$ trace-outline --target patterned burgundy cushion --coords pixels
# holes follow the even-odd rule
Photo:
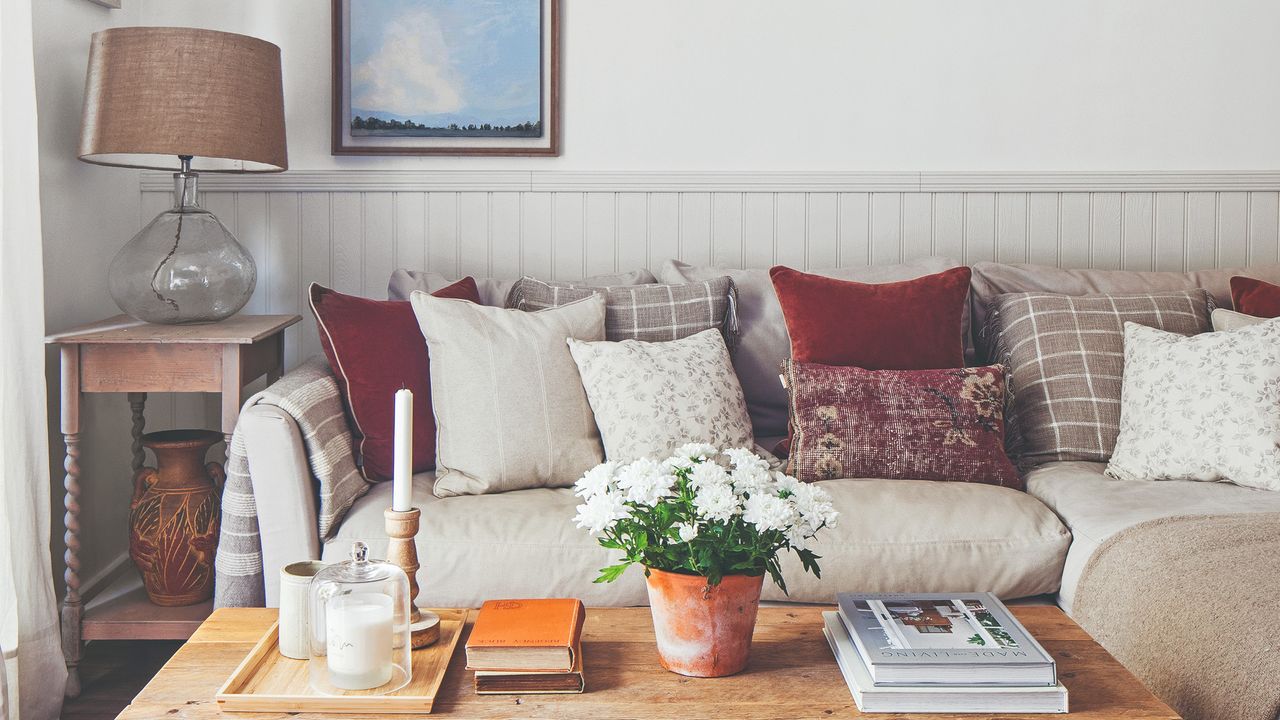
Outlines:
[[[941,370],[870,370],[786,361],[784,370],[790,397],[794,436],[787,472],[804,481],[843,478],[921,479],[986,483],[1021,489],[1022,480],[1004,452],[1005,377],[1002,365]]]

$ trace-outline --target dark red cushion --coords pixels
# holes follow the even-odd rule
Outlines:
[[[335,375],[349,414],[364,473],[369,479],[390,480],[393,473],[394,426],[394,393],[403,386],[414,393],[413,432],[413,469],[415,473],[433,469],[435,465],[435,426],[431,400],[428,350],[410,301],[382,301],[347,295],[313,283],[310,288],[311,307],[318,323],[321,344]],[[467,277],[432,294],[438,297],[463,299],[479,303],[478,289],[473,278]]]
[[[1257,317],[1270,318],[1280,317],[1280,286],[1252,278],[1241,276],[1235,276],[1230,279],[1231,294],[1235,310],[1241,313]]]
[[[792,359],[796,362],[859,367],[872,370],[891,369],[905,370],[951,368],[964,366],[963,312],[967,304],[971,271],[965,266],[911,280],[879,284],[860,283],[805,273],[778,265],[770,273],[790,337]]]
[[[864,477],[988,483],[1022,490],[1022,481],[1004,451],[1005,370],[1000,365],[972,368],[903,371],[891,370],[877,371],[787,361],[784,365],[792,408],[793,436],[787,472],[803,481]]]

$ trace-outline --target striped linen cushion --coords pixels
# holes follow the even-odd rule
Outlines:
[[[1071,296],[1039,292],[1004,294],[991,301],[986,331],[994,349],[993,357],[1007,367],[1011,405],[1008,451],[1022,467],[1060,460],[1107,461],[1112,454],[1119,428],[1121,388],[1124,364],[1124,323],[1129,322],[1191,336],[1211,329],[1212,297],[1203,289],[1144,294]]]
[[[678,340],[712,328],[721,330],[727,346],[733,348],[737,338],[736,290],[731,277],[723,276],[708,280],[681,284],[654,284],[596,287],[572,283],[550,283],[526,276],[516,282],[507,298],[506,307],[527,311],[536,311],[559,306],[602,292],[606,300],[605,339],[612,341],[632,339],[649,342]]]

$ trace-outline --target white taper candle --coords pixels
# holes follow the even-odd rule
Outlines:
[[[395,392],[394,414],[393,502],[392,509],[396,511],[409,511],[412,507],[412,468],[413,446],[413,394],[409,389],[403,388]]]

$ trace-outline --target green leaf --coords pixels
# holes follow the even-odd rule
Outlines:
[[[628,568],[632,563],[628,561],[600,569],[600,575],[592,582],[597,583],[603,583],[612,582],[619,578]]]

